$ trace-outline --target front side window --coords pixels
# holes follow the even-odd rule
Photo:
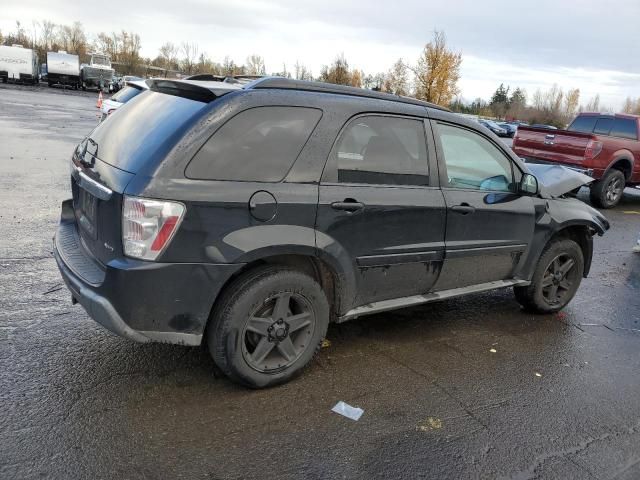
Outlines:
[[[269,106],[249,109],[237,114],[215,132],[191,161],[185,172],[188,178],[210,180],[226,180],[268,182],[280,182],[291,168],[321,117],[322,113],[319,109],[299,107],[273,107]]]
[[[429,183],[424,126],[423,121],[396,117],[378,116],[363,116],[351,121],[343,131],[338,141],[331,160],[331,166],[325,176],[325,181],[334,182],[360,184],[421,186]]]
[[[447,171],[448,187],[492,191],[515,191],[511,160],[489,141],[473,131],[445,124],[438,124],[437,128],[439,135]]]

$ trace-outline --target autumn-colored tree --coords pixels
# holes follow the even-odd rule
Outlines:
[[[350,85],[354,87],[361,88],[362,88],[364,73],[360,70],[355,69],[351,73],[351,78]]]
[[[626,98],[623,108],[623,112],[626,113],[631,114],[640,115],[640,98],[636,98],[636,99],[629,97]]]
[[[571,89],[566,93],[564,100],[564,110],[562,115],[562,119],[565,124],[567,124],[575,117],[577,110],[579,106],[580,90],[577,88]]]
[[[88,47],[87,38],[82,25],[80,22],[76,21],[71,25],[59,25],[57,31],[57,40],[61,48],[69,53],[79,55],[81,59],[86,58],[88,51]]]
[[[409,94],[408,66],[399,58],[394,64],[387,75],[384,84],[384,91],[397,95],[401,95],[405,96]]]
[[[415,97],[441,105],[448,105],[459,92],[457,84],[460,77],[460,68],[462,61],[462,55],[448,49],[444,32],[435,31],[433,40],[426,45],[416,65],[413,69],[415,75],[416,86]]]
[[[308,81],[313,80],[313,76],[310,70],[306,66],[302,64],[297,60],[294,66],[294,78],[298,80],[306,80]]]
[[[351,85],[351,74],[348,63],[343,54],[337,56],[331,66],[323,66],[320,75],[319,80],[323,82],[344,85]]]
[[[159,52],[159,56],[160,62],[159,66],[166,69],[178,69],[179,67],[178,61],[179,49],[174,43],[170,42],[166,42],[160,47]]]
[[[265,63],[263,57],[253,54],[247,58],[246,62],[246,66],[245,70],[247,75],[266,75]]]
[[[583,109],[584,111],[591,112],[599,112],[600,110],[600,96],[601,95],[597,94],[593,97],[592,97],[585,107]]]
[[[184,72],[190,75],[194,72],[194,68],[197,57],[198,59],[198,54],[199,48],[197,44],[192,42],[182,42],[181,48],[183,56],[182,65]]]

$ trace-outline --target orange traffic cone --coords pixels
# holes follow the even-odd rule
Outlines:
[[[96,106],[96,108],[100,109],[102,106],[103,100],[102,91],[100,91],[99,94]]]

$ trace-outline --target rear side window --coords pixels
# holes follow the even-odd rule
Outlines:
[[[612,136],[636,140],[638,139],[637,134],[637,124],[635,120],[631,119],[620,118],[616,118],[613,123],[610,134]]]
[[[592,133],[597,121],[599,117],[592,115],[583,115],[577,117],[573,122],[568,129],[570,131],[586,133]]]
[[[321,110],[301,107],[258,107],[241,112],[228,121],[214,133],[192,160],[186,170],[186,177],[194,179],[269,182],[277,182],[283,179],[295,161],[319,120],[322,114]]]
[[[392,185],[408,185],[413,186],[428,185],[429,181],[424,126],[423,121],[396,117],[374,116],[363,116],[351,121],[343,131],[334,150],[330,165],[325,175],[324,181],[357,184]]]
[[[603,135],[609,135],[614,122],[613,118],[607,117],[600,117],[597,121],[595,127],[593,131],[594,134]]]

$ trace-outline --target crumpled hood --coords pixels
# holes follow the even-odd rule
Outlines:
[[[595,180],[594,178],[569,168],[558,165],[534,164],[528,163],[526,165],[529,170],[538,180],[543,192],[553,197],[559,197],[568,193],[584,185],[587,185]]]

